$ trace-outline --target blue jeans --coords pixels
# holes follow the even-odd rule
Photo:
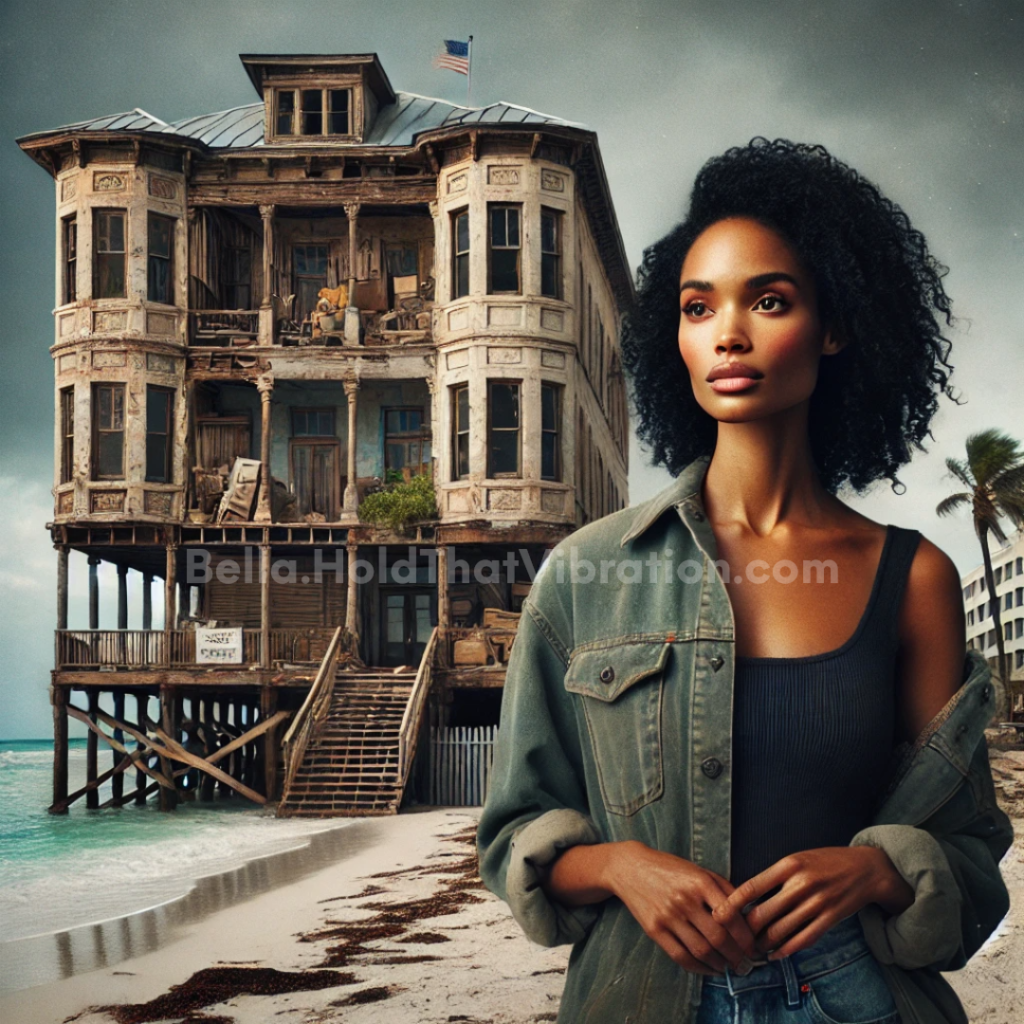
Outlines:
[[[833,927],[812,947],[777,961],[756,961],[751,971],[742,977],[728,969],[724,976],[704,977],[701,1003],[694,1024],[899,1024],[901,1019],[880,968],[866,944],[858,918],[854,916]]]

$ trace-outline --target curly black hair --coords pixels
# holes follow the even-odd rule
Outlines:
[[[707,162],[696,177],[686,220],[645,251],[638,275],[636,300],[623,319],[622,360],[630,381],[640,440],[651,447],[655,461],[676,475],[695,458],[714,452],[718,423],[698,405],[678,349],[679,273],[691,245],[706,228],[728,217],[748,217],[777,232],[792,248],[815,283],[822,322],[847,343],[839,353],[822,360],[809,411],[810,447],[822,484],[833,494],[846,482],[858,492],[885,477],[898,489],[897,469],[911,459],[911,446],[921,449],[941,391],[956,402],[950,386],[949,340],[943,336],[938,314],[951,325],[950,301],[941,282],[947,270],[931,256],[923,235],[912,227],[906,213],[854,170],[830,155],[823,147],[758,137]]]

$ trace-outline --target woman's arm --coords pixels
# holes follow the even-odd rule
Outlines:
[[[730,925],[748,904],[781,885],[779,893],[752,908],[746,919],[758,938],[759,947],[784,957],[812,945],[833,925],[873,903],[895,916],[914,904],[915,890],[882,847],[860,845],[804,851],[781,860],[738,887],[714,918]],[[898,622],[899,647],[896,665],[898,729],[906,739],[913,740],[947,703],[960,686],[966,646],[959,577],[951,560],[933,544],[922,537],[909,573]]]

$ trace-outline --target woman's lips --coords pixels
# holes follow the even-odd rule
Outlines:
[[[717,392],[722,393],[734,393],[746,390],[752,387],[759,382],[759,379],[745,376],[729,376],[727,377],[720,377],[714,380],[710,381],[711,388]]]

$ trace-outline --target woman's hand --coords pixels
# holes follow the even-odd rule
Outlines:
[[[871,903],[877,903],[890,913],[899,913],[914,902],[913,890],[897,871],[884,851],[866,846],[811,849],[787,856],[735,889],[713,912],[714,919],[727,928],[743,915],[743,908],[777,887],[782,886],[778,893],[751,908],[745,917],[761,951],[769,952],[769,959],[778,959],[809,947],[833,926]]]
[[[738,968],[745,957],[757,955],[753,932],[741,914],[732,916],[727,924],[715,921],[711,911],[726,904],[734,887],[720,875],[674,855],[654,850],[638,841],[573,847],[554,863],[544,886],[551,895],[565,902],[595,902],[612,894],[620,898],[643,929],[674,961],[688,971],[707,975],[724,973],[726,967]]]

